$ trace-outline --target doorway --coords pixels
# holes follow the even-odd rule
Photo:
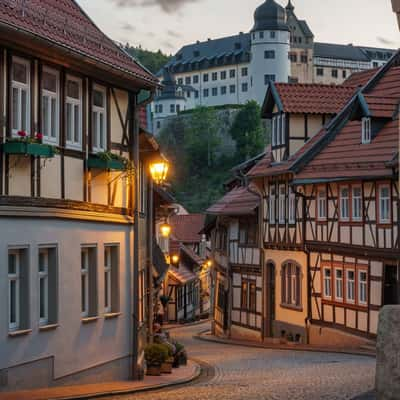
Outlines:
[[[276,289],[275,274],[275,264],[269,261],[266,266],[266,280],[265,284],[266,304],[265,333],[267,337],[273,337],[273,323],[275,319],[275,293]]]
[[[400,304],[400,293],[399,286],[398,267],[395,265],[385,265],[384,276],[384,300],[383,304],[386,305]]]

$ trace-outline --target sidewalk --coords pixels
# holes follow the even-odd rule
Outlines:
[[[218,343],[251,347],[260,348],[280,350],[325,352],[366,356],[371,357],[376,357],[376,352],[370,349],[356,348],[323,347],[311,345],[297,344],[276,344],[246,341],[242,340],[221,338],[211,335],[211,331],[207,330],[193,337],[200,340]]]
[[[159,376],[159,377],[148,376],[142,381],[117,381],[101,383],[81,385],[56,387],[15,392],[8,392],[0,393],[0,400],[44,400],[53,399],[62,400],[73,399],[92,398],[107,395],[112,395],[132,393],[154,390],[177,385],[188,383],[200,376],[201,370],[200,366],[193,361],[188,360],[188,366],[182,366],[177,369],[173,369],[173,373]]]

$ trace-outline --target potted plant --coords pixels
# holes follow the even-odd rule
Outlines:
[[[168,355],[168,351],[164,345],[158,344],[151,344],[145,347],[145,357],[147,368],[146,374],[150,376],[159,376],[161,373],[161,366],[163,362],[167,359]]]
[[[105,151],[90,155],[88,159],[88,167],[91,168],[100,169],[105,170],[103,169],[119,170],[121,171],[126,169],[128,162],[128,160],[122,156],[116,154],[109,151]]]
[[[187,355],[184,347],[181,343],[175,342],[174,345],[176,350],[174,356],[174,361],[173,366],[174,368],[178,368],[181,365],[186,365],[187,363]]]
[[[161,364],[161,373],[165,373],[168,374],[172,373],[172,368],[174,360],[173,356],[173,352],[171,347],[165,344],[161,345],[164,346],[167,352],[167,357],[165,361]]]

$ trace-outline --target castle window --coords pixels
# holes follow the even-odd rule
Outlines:
[[[227,71],[221,71],[220,75],[220,79],[223,80],[225,80],[227,75],[226,72]]]
[[[209,95],[209,89],[204,89],[203,91],[203,95],[204,97],[208,97]]]
[[[175,113],[175,104],[171,104],[170,107],[170,111],[171,113]]]
[[[208,82],[209,81],[209,77],[208,73],[205,73],[203,76],[203,80],[204,82]]]
[[[267,50],[265,51],[264,52],[264,58],[267,59],[275,59],[275,51],[273,50]]]
[[[264,77],[264,81],[265,85],[269,84],[271,82],[275,82],[276,78],[277,77],[273,74],[265,74]]]
[[[336,69],[332,69],[331,74],[333,78],[338,78],[338,70]]]
[[[183,78],[178,78],[177,83],[179,84],[177,85],[182,85],[183,83]]]
[[[241,73],[242,77],[248,76],[248,69],[247,67],[243,67],[241,70]]]
[[[363,117],[365,118],[362,118],[362,144],[367,144],[371,142],[371,118],[367,117]]]
[[[214,87],[213,89],[212,87],[212,96],[217,96],[218,94],[218,88]]]
[[[289,58],[291,62],[297,62],[297,54],[293,53],[291,54],[289,54]]]
[[[342,77],[345,79],[347,76],[347,72],[348,71],[344,70],[342,72]]]
[[[231,69],[229,72],[230,79],[231,78],[235,78],[236,73],[235,69]]]
[[[190,85],[191,83],[191,77],[189,76],[185,78],[185,83],[186,85]]]
[[[230,93],[233,94],[236,92],[236,86],[234,85],[230,85]]]
[[[317,68],[316,72],[317,76],[324,76],[324,69],[322,68]]]
[[[307,63],[308,62],[308,58],[307,55],[301,55],[301,62],[303,63]]]
[[[216,81],[218,78],[218,73],[217,72],[213,72],[212,75],[212,81]]]
[[[226,86],[222,86],[220,89],[221,95],[226,95],[227,91],[227,87]]]
[[[193,84],[198,84],[199,82],[199,76],[198,75],[194,75],[193,78]]]
[[[273,39],[276,37],[276,32],[275,31],[271,31],[270,34],[270,38]]]
[[[242,83],[242,92],[247,92],[248,90],[248,83]]]
[[[262,31],[260,32],[259,33],[259,38],[262,39],[264,38],[264,32]]]

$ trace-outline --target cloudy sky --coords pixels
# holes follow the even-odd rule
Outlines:
[[[141,45],[145,48],[153,50],[160,49],[168,53],[175,53],[182,45],[209,38],[215,38],[249,31],[253,22],[253,11],[264,0],[78,0],[78,2],[93,19],[97,25],[113,39],[124,43],[128,42],[133,45]],[[363,45],[400,48],[400,36],[391,6],[390,0],[292,0],[298,18],[307,20],[317,41],[348,44],[350,43]],[[275,0],[284,6],[288,0]]]

